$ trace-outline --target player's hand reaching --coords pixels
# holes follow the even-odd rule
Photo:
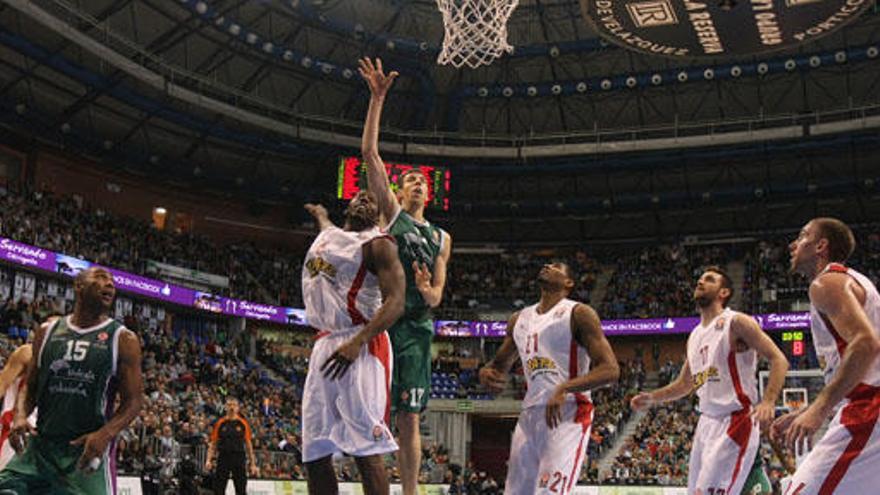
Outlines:
[[[359,72],[370,88],[371,94],[375,97],[384,98],[396,78],[400,74],[396,71],[391,71],[387,76],[384,73],[381,59],[376,58],[375,63],[367,56],[359,60]]]
[[[37,430],[32,426],[26,417],[21,418],[16,415],[12,424],[9,435],[9,441],[16,453],[21,454],[26,446],[28,436],[37,435]]]
[[[488,388],[493,393],[500,393],[506,386],[508,379],[508,375],[490,366],[486,366],[481,368],[478,375],[480,383]]]
[[[83,452],[78,461],[77,466],[79,470],[90,472],[96,471],[100,465],[101,459],[106,450],[108,445],[112,439],[112,436],[99,429],[93,432],[81,436],[71,441],[70,445],[83,445]]]
[[[774,419],[775,413],[775,407],[773,403],[768,403],[762,401],[754,408],[751,414],[753,418],[759,422],[761,431],[767,432],[769,429]]]
[[[260,472],[258,467],[255,462],[250,462],[249,465],[249,469],[251,476],[258,477]]]
[[[635,411],[642,411],[647,409],[655,404],[655,401],[649,392],[640,392],[631,399],[630,404],[631,408]]]
[[[413,262],[414,279],[417,289],[423,294],[432,290],[431,280],[432,282],[432,274],[427,265],[423,263]]]
[[[328,213],[326,209],[323,205],[317,204],[308,203],[303,206],[309,214],[313,216],[316,220],[325,219],[329,218]]]
[[[205,462],[204,469],[205,472],[211,472],[213,469],[213,463],[211,459],[207,459]]]
[[[334,352],[324,363],[320,369],[327,378],[336,379],[343,377],[350,366],[358,358],[363,343],[359,337],[354,337],[347,341]]]
[[[565,390],[560,387],[557,387],[548,401],[545,410],[545,418],[548,426],[551,430],[563,422],[562,414],[562,410],[565,400]]]
[[[808,407],[789,423],[784,435],[784,444],[798,452],[802,449],[805,444],[811,448],[813,437],[825,418],[819,409],[814,407]]]

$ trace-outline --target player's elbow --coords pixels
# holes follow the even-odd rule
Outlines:
[[[880,355],[880,340],[872,333],[863,337],[863,341],[862,346],[865,350],[866,354],[868,354],[872,362],[876,361]]]
[[[611,360],[613,361],[607,365],[608,370],[607,373],[607,377],[608,383],[614,383],[618,381],[620,376],[620,369],[618,364],[615,360]]]
[[[395,322],[401,317],[403,316],[405,308],[405,302],[404,293],[400,292],[392,295],[387,302],[388,304],[388,311],[392,321]]]

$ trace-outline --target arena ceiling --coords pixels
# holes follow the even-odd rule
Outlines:
[[[749,130],[768,119],[795,125],[821,121],[823,113],[843,111],[857,117],[876,110],[880,100],[880,16],[874,8],[848,27],[796,50],[757,57],[702,62],[646,56],[607,44],[583,21],[577,0],[522,0],[507,26],[514,52],[481,69],[455,69],[435,64],[444,31],[434,0],[78,0],[1,0],[0,9],[0,94],[5,128],[66,146],[87,148],[88,154],[106,162],[138,163],[139,171],[224,188],[250,188],[266,197],[290,195],[304,196],[335,181],[332,172],[315,164],[331,165],[341,146],[355,146],[369,96],[355,69],[358,56],[378,56],[401,73],[384,113],[390,139],[404,141],[412,133],[449,141],[491,138],[501,146],[541,137],[612,131],[668,134],[691,124],[745,122]],[[530,200],[552,202],[535,210],[533,216],[571,214],[561,203],[584,195],[570,175],[586,175],[588,184],[605,183],[601,190],[587,189],[600,215],[625,202],[614,195],[643,193],[643,209],[654,210],[663,195],[689,190],[696,200],[726,175],[680,184],[681,170],[648,164],[620,166],[615,180],[608,177],[609,165],[587,157],[592,166],[565,168],[544,180],[548,184],[522,194],[516,208],[504,203],[505,216],[523,216],[520,207]],[[458,191],[469,209],[485,198],[484,171],[465,167],[458,176],[474,175],[474,181]],[[751,193],[776,179],[758,169],[729,175],[737,187]],[[122,68],[86,45],[96,43],[121,55],[130,65]],[[511,173],[510,184],[499,189],[514,195],[534,182]],[[833,176],[833,163],[827,174],[810,172],[805,180],[821,191],[821,177]],[[237,111],[246,111],[265,119],[263,123],[235,118]],[[797,177],[798,165],[779,165],[780,174]],[[311,140],[305,128],[324,131],[324,138]],[[862,169],[854,166],[853,181],[864,184]],[[339,134],[351,138],[335,144],[325,137]],[[674,156],[648,162],[681,161]],[[266,129],[282,125],[287,134]]]

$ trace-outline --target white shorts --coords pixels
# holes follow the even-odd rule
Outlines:
[[[563,422],[553,430],[546,425],[545,406],[534,406],[526,409],[521,412],[513,435],[504,494],[509,495],[568,494],[577,483],[581,468],[585,461],[593,413],[593,405],[587,400],[577,403],[569,400],[563,407]]]
[[[390,411],[390,382],[392,374],[392,352],[388,335],[385,331],[375,337],[367,346],[363,346],[359,356],[351,365],[343,376],[336,380],[325,377],[320,368],[341,345],[353,336],[355,331],[319,337],[313,348],[303,394],[302,423],[303,462],[310,462],[338,453],[360,457],[397,451],[398,447],[388,426]]]
[[[749,409],[721,417],[712,417],[702,413],[700,417],[694,434],[689,464],[688,485],[688,494],[717,495],[740,495],[759,448],[760,438],[760,429],[756,421],[752,418]]]
[[[851,400],[834,415],[826,432],[798,467],[791,479],[791,483],[783,493],[789,495],[871,494],[880,492],[880,430],[877,426],[880,413],[880,388],[861,384],[848,396]]]

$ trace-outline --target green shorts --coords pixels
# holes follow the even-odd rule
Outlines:
[[[770,481],[764,468],[763,461],[759,452],[755,457],[755,459],[742,490],[741,495],[770,495],[772,492]]]
[[[403,318],[389,329],[389,335],[391,339],[394,359],[391,393],[392,412],[400,412],[421,413],[426,408],[430,396],[431,374],[431,343],[433,336],[433,323],[432,319],[414,320],[408,320]]]
[[[33,494],[74,495],[109,495],[113,494],[114,475],[105,456],[96,472],[87,473],[77,469],[77,464],[82,452],[82,446],[71,446],[65,441],[50,441],[36,436],[30,438],[28,445],[23,453],[12,458],[5,468],[0,473],[0,494],[28,495]]]

